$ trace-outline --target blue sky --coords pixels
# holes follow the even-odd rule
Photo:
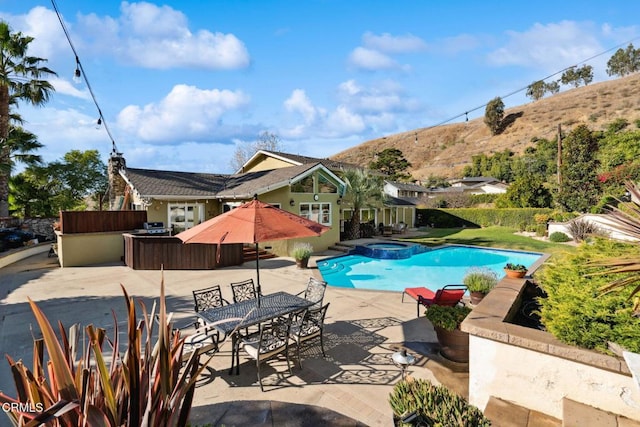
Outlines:
[[[607,80],[606,63],[617,47],[631,41],[640,48],[640,3],[625,1],[540,1],[533,3],[489,1],[409,1],[345,0],[272,1],[266,0],[137,2],[56,0],[59,9],[116,146],[131,167],[230,174],[232,157],[237,148],[254,142],[264,130],[278,135],[286,152],[325,158],[371,139],[408,130],[433,126],[470,111],[469,119],[484,115],[484,103],[501,95],[507,108],[528,102],[523,92],[505,96],[567,67],[586,63],[594,67],[594,82]],[[97,129],[98,112],[84,82],[74,83],[75,59],[50,1],[0,1],[0,18],[9,22],[13,30],[35,37],[28,54],[49,59],[47,65],[59,74],[51,80],[57,90],[47,106],[35,109],[23,103],[18,111],[26,121],[24,127],[36,134],[45,147],[40,153],[46,161],[58,160],[70,149],[97,149],[106,161],[113,145],[103,125]]]

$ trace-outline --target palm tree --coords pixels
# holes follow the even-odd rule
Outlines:
[[[625,289],[630,285],[637,284],[630,295],[630,299],[640,293],[640,256],[627,256],[625,257],[611,257],[592,262],[591,265],[597,267],[604,267],[604,270],[594,274],[611,274],[624,273],[619,279],[613,281],[601,289],[602,292],[608,292]],[[637,183],[627,182],[626,187],[631,197],[632,202],[621,202],[617,207],[611,206],[608,215],[613,224],[614,228],[640,243],[640,188]],[[638,314],[640,314],[640,299],[636,299],[634,310]]]
[[[12,33],[8,23],[0,20],[0,217],[6,217],[9,213],[8,199],[9,191],[9,180],[12,162],[11,155],[10,133],[11,127],[10,107],[20,101],[26,101],[36,106],[42,105],[48,101],[54,89],[52,85],[41,78],[57,74],[51,70],[40,65],[45,59],[27,55],[28,46],[33,41],[33,37],[25,36],[20,32]]]
[[[346,226],[347,239],[352,240],[360,237],[360,209],[367,207],[377,207],[381,205],[383,190],[381,177],[373,175],[367,171],[362,169],[345,169],[341,175],[341,177],[346,184],[346,189],[344,198],[346,205],[352,208],[352,215]]]

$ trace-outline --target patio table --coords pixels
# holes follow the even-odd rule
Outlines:
[[[236,369],[236,374],[239,374],[238,331],[282,316],[303,310],[311,306],[315,302],[284,292],[278,292],[261,296],[259,307],[256,299],[230,304],[201,311],[196,314],[223,335],[222,341],[231,334],[232,340],[232,362],[229,374],[233,373],[234,365]],[[238,318],[243,320],[223,321],[232,318]]]

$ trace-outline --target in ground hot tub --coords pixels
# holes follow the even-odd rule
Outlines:
[[[417,253],[421,253],[430,250],[420,244],[391,242],[380,242],[363,245],[359,245],[350,253],[378,259],[403,259],[408,258]]]

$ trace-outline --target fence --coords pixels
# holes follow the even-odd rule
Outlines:
[[[143,228],[143,224],[147,221],[147,211],[64,211],[60,213],[60,231],[65,234],[104,232],[123,231],[128,231]]]

